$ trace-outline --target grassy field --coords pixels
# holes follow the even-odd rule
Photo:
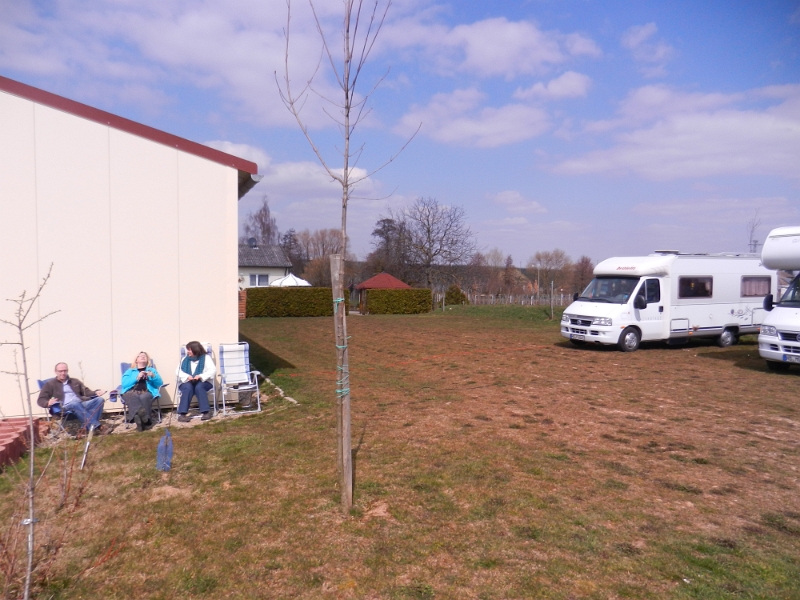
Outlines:
[[[176,431],[174,467],[168,475],[154,469],[158,433],[104,437],[91,452],[92,470],[79,504],[53,513],[42,530],[68,527],[68,542],[52,561],[40,598],[562,598],[800,598],[800,368],[784,375],[768,373],[752,338],[725,350],[702,342],[676,349],[646,344],[633,355],[602,348],[572,348],[541,308],[464,307],[422,316],[352,316],[349,321],[357,507],[346,517],[340,511],[335,469],[334,351],[330,319],[253,319],[241,322],[241,332],[255,345],[260,363],[299,405],[275,404],[264,414]],[[0,514],[7,523],[19,497],[15,470],[0,476]],[[59,495],[57,460],[43,479],[43,506],[53,506]]]

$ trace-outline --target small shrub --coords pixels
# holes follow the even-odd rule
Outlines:
[[[445,296],[445,305],[465,305],[469,304],[468,298],[464,293],[457,285],[453,284],[447,290]]]

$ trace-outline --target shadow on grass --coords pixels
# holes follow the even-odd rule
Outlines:
[[[752,371],[761,372],[770,372],[766,365],[766,361],[759,355],[757,341],[747,341],[731,348],[719,349],[715,351],[698,353],[698,357],[730,362],[736,367]],[[772,373],[777,376],[783,376],[796,377],[800,376],[800,367],[785,372],[777,373]]]
[[[264,375],[269,376],[277,370],[283,368],[296,368],[294,365],[273,353],[242,333],[239,334],[240,341],[247,342],[250,347],[250,356],[252,365]]]

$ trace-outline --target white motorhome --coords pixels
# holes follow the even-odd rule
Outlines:
[[[740,335],[757,332],[765,314],[763,299],[777,290],[776,274],[763,267],[758,255],[726,253],[718,254],[686,254],[673,251],[658,251],[646,257],[614,257],[601,262],[594,269],[594,278],[587,287],[563,313],[561,324],[561,334],[577,345],[589,343],[616,345],[623,351],[630,352],[637,350],[641,341],[666,341],[673,344],[684,343],[691,338],[716,338],[719,345],[725,347],[737,342]]]
[[[771,294],[764,299],[764,307],[767,313],[763,321],[758,339],[760,357],[766,359],[768,368],[775,371],[788,370],[791,364],[800,364],[800,273],[791,282],[778,302],[774,304],[774,298]],[[800,269],[800,226],[778,228],[771,231],[762,249],[762,262],[766,268],[793,272]]]

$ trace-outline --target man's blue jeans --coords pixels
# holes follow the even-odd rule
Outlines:
[[[180,399],[178,410],[179,415],[188,413],[189,407],[192,397],[196,395],[198,399],[199,409],[201,413],[209,412],[208,392],[212,387],[212,383],[205,381],[189,381],[179,385]]]
[[[103,412],[104,398],[97,396],[83,402],[74,402],[63,407],[62,410],[75,414],[82,426],[88,429],[92,426],[98,427],[100,423],[100,418]]]

